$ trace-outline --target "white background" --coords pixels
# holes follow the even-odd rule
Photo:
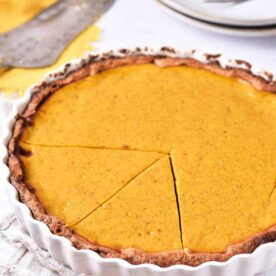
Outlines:
[[[224,35],[220,35],[201,30],[187,25],[175,18],[170,16],[166,13],[152,0],[117,0],[114,6],[104,15],[103,15],[98,23],[102,31],[102,37],[95,45],[98,51],[123,47],[148,46],[155,48],[162,46],[172,46],[180,50],[200,49],[205,52],[212,53],[220,53],[230,57],[246,60],[261,68],[265,68],[276,74],[276,37],[254,38],[246,38]],[[4,265],[7,261],[13,251],[8,245],[0,241],[0,265]],[[11,101],[0,95],[0,122],[3,122],[7,112],[9,112]],[[9,211],[10,207],[0,188],[0,216]],[[262,276],[276,276],[276,266],[272,271],[262,274]],[[276,0],[274,9],[276,9]]]

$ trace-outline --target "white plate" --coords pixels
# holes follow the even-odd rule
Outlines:
[[[202,29],[222,34],[232,35],[239,36],[256,37],[260,37],[271,36],[276,35],[276,24],[275,26],[265,27],[244,27],[224,26],[222,25],[209,23],[204,21],[198,20],[183,13],[175,9],[171,7],[173,6],[168,6],[165,2],[171,0],[157,0],[157,1],[163,9],[163,10],[171,15],[172,15],[181,20],[185,23]],[[276,5],[276,0],[275,3]],[[276,11],[276,6],[275,9]]]
[[[159,0],[168,6],[178,11],[196,19],[208,22],[224,25],[235,26],[252,27],[269,26],[276,24],[276,0],[248,0],[246,1],[244,0],[239,3],[205,3],[204,0]]]

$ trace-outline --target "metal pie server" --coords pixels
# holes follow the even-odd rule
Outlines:
[[[9,68],[13,67],[30,68],[46,67],[53,64],[67,45],[82,31],[90,25],[111,6],[114,0],[61,0],[48,8],[26,23],[11,31],[0,35],[0,67],[5,67]]]

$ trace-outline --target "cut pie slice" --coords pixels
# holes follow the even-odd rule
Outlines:
[[[30,152],[30,156],[21,157],[26,171],[25,179],[35,190],[37,196],[47,211],[60,219],[68,225],[76,223],[114,194],[125,185],[134,177],[162,156],[161,154],[145,152],[125,150],[93,149],[88,148],[56,147],[34,146],[21,143],[25,151]]]
[[[132,248],[141,249],[150,252],[159,252],[168,250],[181,249],[182,247],[176,198],[174,187],[174,181],[168,156],[166,155],[153,164],[135,178],[122,190],[111,199],[96,210],[81,222],[73,227],[76,232],[87,239],[97,244],[106,245],[110,246],[116,249],[125,248]]]

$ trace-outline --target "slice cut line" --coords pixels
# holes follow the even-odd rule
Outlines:
[[[34,189],[38,198],[43,204],[47,212],[57,217],[69,225],[77,223],[79,221],[126,184],[127,182],[162,156],[162,154],[127,150],[99,150],[84,148],[75,148],[49,147],[33,146],[21,143],[22,148],[27,152],[31,152],[31,155],[21,157],[25,170],[25,181],[29,183]],[[49,173],[51,176],[51,185],[48,185],[49,181]]]
[[[71,227],[78,233],[93,242],[117,248],[133,248],[146,250],[148,252],[158,252],[182,248],[181,237],[179,229],[179,220],[174,191],[174,180],[171,171],[169,156],[167,155],[162,157],[145,170],[135,178],[123,189],[108,201],[93,212],[86,218],[78,224]]]

